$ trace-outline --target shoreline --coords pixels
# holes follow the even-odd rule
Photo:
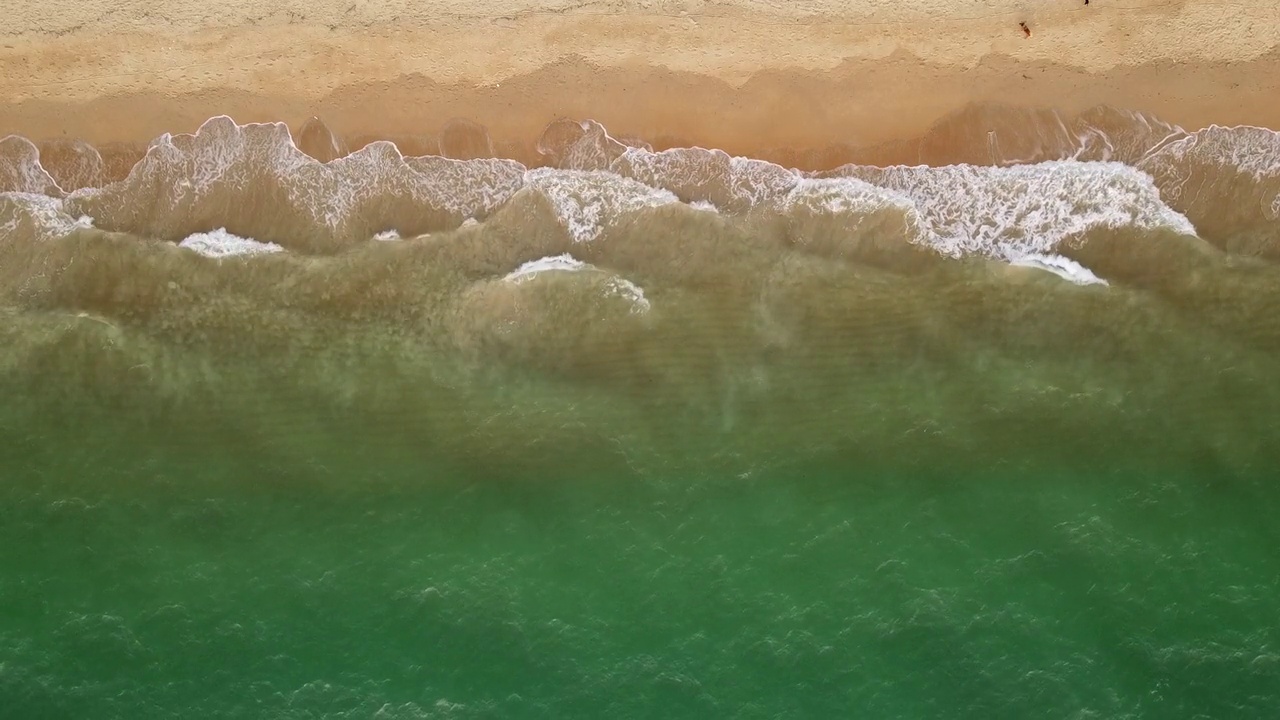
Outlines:
[[[497,154],[524,159],[547,124],[562,118],[598,120],[616,135],[642,138],[658,148],[697,145],[765,159],[797,158],[811,170],[830,165],[843,148],[869,148],[917,139],[939,120],[976,103],[1076,113],[1101,104],[1145,113],[1192,131],[1212,124],[1280,127],[1280,31],[1265,3],[1168,3],[1140,0],[1121,6],[1095,0],[1087,7],[1068,0],[1025,3],[989,0],[958,10],[938,0],[915,0],[895,5],[869,0],[851,9],[826,0],[812,0],[798,8],[753,0],[714,5],[701,2],[604,2],[585,5],[474,0],[451,8],[405,8],[324,2],[252,18],[248,4],[227,0],[201,21],[186,0],[165,2],[167,13],[121,12],[59,30],[75,17],[53,20],[61,1],[21,13],[13,31],[0,40],[0,136],[18,134],[35,141],[71,139],[141,148],[162,133],[192,132],[209,117],[228,114],[238,122],[283,121],[296,131],[315,116],[355,148],[373,139],[394,139],[408,153],[431,148],[444,124],[460,118],[485,126]],[[326,11],[342,19],[330,28],[315,24]],[[1031,39],[1016,28],[1019,17],[1031,18]],[[166,35],[161,31],[199,21],[193,30]]]

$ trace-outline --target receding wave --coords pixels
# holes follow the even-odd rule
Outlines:
[[[1153,149],[1136,166],[1152,175],[1168,202],[1188,215],[1205,236],[1230,252],[1280,259],[1280,132],[1254,127],[1225,128],[1214,126],[1180,138],[1172,138]]]

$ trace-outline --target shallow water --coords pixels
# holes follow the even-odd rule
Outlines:
[[[355,151],[314,122],[293,139],[286,127],[211,119],[197,134],[159,137],[123,176],[96,147],[71,143],[41,148],[17,137],[0,141],[0,494],[0,715],[25,718],[258,717],[1263,718],[1280,712],[1280,556],[1276,556],[1280,416],[1280,134],[1257,128],[1214,128],[1190,133],[1142,115],[1101,108],[1072,119],[1050,112],[967,109],[909,146],[926,165],[799,170],[695,148],[653,149],[587,121],[554,123],[537,143],[542,168],[497,158],[403,157],[390,142]]]

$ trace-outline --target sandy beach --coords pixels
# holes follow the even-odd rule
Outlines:
[[[1102,103],[1148,112],[1192,130],[1210,124],[1280,126],[1280,28],[1269,0],[1170,2],[1155,0],[989,0],[963,4],[938,0],[785,3],[749,0],[715,3],[698,0],[393,2],[293,1],[266,9],[252,2],[153,1],[126,6],[58,1],[16,7],[0,44],[0,134],[20,134],[36,140],[71,138],[139,146],[162,132],[190,132],[211,115],[228,114],[240,122],[283,120],[296,130],[314,115],[356,145],[373,138],[393,138],[409,151],[432,148],[443,125],[460,117],[486,126],[498,155],[528,156],[541,130],[556,117],[595,118],[618,134],[640,137],[656,146],[700,145],[820,167],[841,159],[838,147],[868,147],[919,136],[941,117],[974,102],[1077,111]]]

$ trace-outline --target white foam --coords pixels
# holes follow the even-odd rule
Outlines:
[[[1186,131],[1179,127],[1142,112],[1121,109],[1109,106],[1098,106],[1077,116],[1073,122],[1080,149],[1070,159],[1108,161],[1112,160],[1132,165],[1136,163],[1152,146],[1187,135]]]
[[[1028,254],[1009,260],[1010,265],[1044,270],[1075,284],[1080,285],[1110,285],[1104,279],[1100,278],[1087,268],[1075,261],[1059,255]]]
[[[562,255],[544,257],[526,262],[510,273],[504,276],[503,280],[514,284],[522,284],[548,273],[594,273],[606,276],[603,285],[605,296],[622,298],[630,303],[632,314],[640,314],[648,312],[651,306],[642,289],[631,281],[615,275],[608,274],[592,265],[578,260],[567,253]]]
[[[192,234],[179,243],[179,247],[191,250],[205,257],[221,259],[222,258],[241,256],[253,256],[283,252],[284,248],[274,243],[264,243],[248,238],[241,237],[228,232],[223,227],[210,232]]]
[[[693,202],[709,202],[719,209],[738,212],[775,200],[784,195],[801,180],[800,173],[767,161],[730,155],[722,151],[699,148],[674,148],[656,153],[642,148],[630,147],[609,165],[612,172],[674,193]]]
[[[39,159],[39,149],[28,139],[14,134],[0,138],[0,192],[13,192],[35,194],[43,194],[61,197],[63,192],[51,175],[46,171]]]
[[[96,224],[171,239],[180,238],[212,217],[247,234],[265,238],[270,229],[257,230],[253,203],[282,200],[316,219],[318,237],[327,227],[336,238],[397,240],[397,231],[373,232],[394,222],[412,234],[401,218],[448,212],[465,227],[482,219],[526,185],[546,197],[574,243],[597,241],[611,221],[630,212],[685,200],[698,211],[732,213],[756,206],[837,215],[854,230],[878,212],[893,212],[908,218],[908,239],[929,245],[950,256],[978,254],[1016,263],[1027,257],[1052,257],[1063,240],[1100,228],[1162,228],[1193,234],[1192,223],[1165,203],[1150,176],[1119,163],[1064,161],[1006,167],[981,166],[852,168],[845,177],[809,178],[773,163],[700,148],[682,148],[657,152],[616,142],[597,122],[581,122],[582,134],[569,149],[569,160],[595,169],[527,169],[515,161],[404,157],[393,143],[377,142],[325,164],[299,151],[283,123],[238,125],[223,115],[206,121],[194,135],[161,135],[123,183],[71,193],[64,205],[43,205],[28,212],[53,234]],[[1212,128],[1187,136],[1174,133],[1147,156],[1144,167],[1175,166],[1168,193],[1179,193],[1191,160],[1232,166],[1247,177],[1278,182],[1260,187],[1255,199],[1268,219],[1280,218],[1280,133],[1260,128]],[[1099,156],[1124,155],[1106,129],[1125,118],[1102,114],[1067,127],[1059,117],[1047,126],[1055,137],[1064,132],[1093,133]],[[25,184],[52,182],[39,166],[35,147],[25,140],[5,139]],[[1143,137],[1165,131],[1165,125],[1127,121]],[[156,207],[139,210],[138,197],[159,197]],[[245,188],[272,196],[265,199],[249,196]]]
[[[671,149],[655,152],[647,144],[618,142],[597,122],[588,120],[577,123],[580,134],[566,145],[545,136],[539,143],[539,150],[555,158],[562,169],[589,171],[607,170],[619,176],[636,180],[650,187],[671,192],[701,210],[711,209],[697,203],[709,203],[718,212],[740,212],[783,195],[799,180],[801,174],[764,160],[730,155],[720,150],[697,147]],[[561,121],[558,134],[564,134],[572,124]]]
[[[631,302],[631,314],[640,314],[648,312],[651,306],[642,289],[630,281],[619,277],[613,276],[606,283],[606,294],[621,297]]]
[[[1280,220],[1280,132],[1253,126],[1225,127],[1214,125],[1180,138],[1172,138],[1154,148],[1138,163],[1138,167],[1156,177],[1164,197],[1184,208],[1198,204],[1206,210],[1220,202],[1243,202],[1239,188],[1233,185],[1232,176],[1247,176],[1265,219]],[[1207,183],[1221,186],[1220,193],[1206,192]],[[1196,193],[1197,197],[1184,197],[1189,187]],[[1191,182],[1195,177],[1203,178],[1197,182]]]
[[[496,159],[459,160],[437,157],[405,158],[392,142],[374,142],[356,152],[323,164],[298,149],[284,123],[238,124],[223,115],[206,121],[194,135],[162,135],[151,143],[146,154],[125,180],[101,188],[76,191],[69,196],[69,209],[94,214],[105,227],[167,237],[182,232],[194,220],[209,214],[242,215],[241,223],[254,220],[240,209],[259,200],[249,193],[278,192],[315,227],[317,235],[369,237],[375,228],[368,227],[391,209],[420,209],[426,223],[434,214],[444,213],[457,218],[482,216],[505,202],[522,186],[525,167],[516,161]],[[136,207],[139,195],[158,199],[149,213],[139,214]]]
[[[579,271],[592,268],[593,267],[574,258],[568,254],[541,258],[526,262],[521,265],[514,271],[505,276],[503,280],[516,283],[522,283],[531,279],[541,273],[554,271],[569,272]]]
[[[575,123],[568,121],[558,121],[552,124],[552,128],[558,126],[562,132],[576,124],[577,138],[570,139],[563,137],[549,137],[545,131],[538,143],[539,152],[554,159],[560,168],[576,170],[606,170],[617,157],[627,151],[628,146],[610,137],[604,126],[593,120],[583,120]]]
[[[0,240],[12,234],[28,235],[40,240],[50,240],[66,236],[79,229],[93,227],[93,218],[86,216],[73,217],[65,212],[64,200],[42,194],[19,192],[0,193]]]
[[[915,204],[906,194],[889,188],[878,186],[855,177],[835,177],[831,178],[804,178],[795,184],[779,202],[780,209],[784,211],[802,207],[810,210],[834,214],[857,213],[866,213],[889,209],[918,216]]]
[[[573,242],[578,243],[589,242],[598,238],[607,224],[620,215],[628,212],[680,202],[674,194],[606,171],[583,171],[541,168],[525,173],[525,183],[548,198],[561,223],[566,227]]]
[[[924,240],[949,256],[981,255],[1010,261],[1030,255],[1053,255],[1060,242],[1100,228],[1167,229],[1188,235],[1196,233],[1188,218],[1164,204],[1151,177],[1126,165],[1109,162],[1052,161],[1029,166],[987,167],[964,165],[937,167],[846,168],[847,173],[902,193],[912,199],[923,221]]]
[[[491,212],[521,188],[524,166],[514,161],[493,159],[461,160],[439,157],[404,157],[392,142],[380,141],[368,145],[356,152],[323,164],[308,158],[286,185],[291,191],[291,198],[312,210],[318,220],[328,227],[338,227],[350,217],[359,214],[364,206],[400,197],[458,216],[473,217]]]
[[[1141,166],[1149,163],[1160,164],[1173,160],[1194,160],[1234,169],[1238,172],[1250,175],[1259,180],[1280,175],[1280,132],[1255,126],[1243,126],[1227,127],[1213,125],[1180,138],[1172,138],[1156,147],[1142,161]]]

